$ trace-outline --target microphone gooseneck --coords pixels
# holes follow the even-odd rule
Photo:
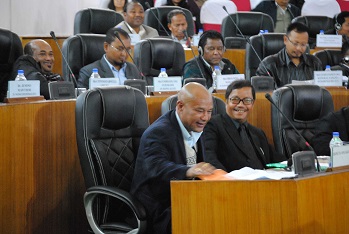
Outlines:
[[[249,39],[250,38],[248,38],[242,33],[240,29],[231,16],[227,10],[225,6],[222,7],[227,14],[230,19],[238,31],[239,33],[251,47],[253,51],[262,65],[263,67],[266,71],[268,75],[268,76],[272,77],[266,67],[262,62],[262,60],[256,51],[254,47],[251,43]],[[275,80],[274,81],[275,83]]]
[[[200,66],[198,62],[198,59],[195,59],[195,57],[196,57],[192,47],[190,45],[190,49],[192,53],[194,58],[193,59],[195,60],[199,69],[200,73],[203,79],[204,78],[206,77],[204,76]],[[184,33],[186,38],[188,38],[188,35],[186,30],[183,30],[183,34]]]
[[[167,35],[169,37],[171,37],[164,26],[163,25],[159,19],[156,15],[151,9],[151,7],[149,3],[147,2],[145,2],[145,4],[149,10],[156,19],[160,25]]]
[[[69,71],[72,78],[73,83],[76,89],[77,87],[77,82],[75,76],[70,67],[67,61],[67,60],[64,55],[61,48],[58,43],[58,41],[55,35],[54,31],[50,31],[50,34],[53,39],[55,42],[67,66]]]
[[[114,31],[114,34],[116,38],[120,41],[123,47],[131,59],[133,63],[137,69],[139,73],[146,82],[146,78],[139,68],[136,64],[132,56],[129,51],[126,47],[125,45],[119,36],[119,33],[116,31]]]
[[[269,93],[266,93],[265,96],[266,99],[279,111],[291,126],[295,131],[301,138],[305,143],[305,144],[310,150],[314,152],[315,158],[317,165],[317,171],[320,172],[320,165],[316,154],[313,148],[303,136],[299,131],[292,123],[288,118],[274,102],[271,97]]]

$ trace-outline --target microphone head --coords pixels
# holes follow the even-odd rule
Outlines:
[[[147,8],[151,8],[150,4],[146,1],[145,0],[145,4]]]
[[[268,93],[266,93],[265,96],[268,100],[271,98],[270,94]]]
[[[54,31],[50,31],[50,33],[51,37],[55,39],[56,38],[55,35]]]
[[[225,9],[223,10],[227,12],[226,6],[222,6],[222,8]]]

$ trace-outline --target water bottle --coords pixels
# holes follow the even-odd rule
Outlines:
[[[221,75],[220,67],[219,66],[215,66],[214,69],[213,73],[212,74],[212,79],[213,81],[212,86],[213,90],[216,90],[217,88],[217,76],[220,75]]]
[[[24,75],[24,71],[22,70],[18,70],[18,74],[15,79],[15,81],[22,81],[27,80],[25,76]]]
[[[91,78],[101,78],[99,74],[98,73],[98,69],[96,68],[95,67],[92,71],[92,73],[90,77]]]
[[[197,34],[199,38],[200,38],[203,33],[203,29],[199,29],[198,34]]]
[[[324,31],[325,30],[320,30],[320,33],[318,34],[323,35],[325,34]]]
[[[332,149],[334,147],[341,146],[343,145],[343,141],[341,140],[339,136],[339,132],[333,132],[333,137],[330,142],[329,147],[330,145],[330,149]]]
[[[166,72],[166,68],[162,68],[161,67],[160,72],[158,76],[159,77],[168,77],[167,73]]]
[[[326,71],[331,71],[330,65],[326,65],[325,70]]]
[[[264,30],[260,30],[259,35],[265,34],[264,33],[265,31]]]

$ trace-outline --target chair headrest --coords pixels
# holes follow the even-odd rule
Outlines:
[[[18,35],[8,30],[2,29],[0,29],[0,46],[1,50],[0,57],[0,64],[3,65],[12,65],[16,60],[19,56],[23,54],[22,45],[18,36]]]
[[[175,51],[176,45],[174,41],[172,40],[165,40],[162,38],[152,38],[154,39],[149,39],[152,55],[152,68],[160,70],[162,67],[169,68],[173,66],[173,62],[175,58],[176,54],[174,53],[168,53],[168,51]]]
[[[135,90],[131,88],[124,88],[123,86],[117,94],[114,89],[102,88],[104,89],[98,89],[102,99],[103,116],[102,119],[102,127],[108,129],[122,129],[132,125],[134,121],[135,115],[135,110],[136,104],[135,106],[136,101]],[[118,114],[122,112],[122,115]]]
[[[318,86],[314,85],[286,85],[292,90],[294,102],[293,108],[293,118],[295,122],[299,122],[312,121],[317,120],[321,116],[323,104],[323,93],[322,89]],[[308,110],[311,108],[311,111]]]

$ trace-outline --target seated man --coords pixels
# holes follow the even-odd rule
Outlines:
[[[206,154],[206,161],[210,163],[217,168],[222,169],[228,172],[246,167],[250,167],[256,169],[264,169],[268,163],[279,162],[286,160],[286,157],[276,152],[273,147],[269,145],[265,134],[262,130],[251,125],[247,121],[249,114],[253,109],[255,98],[255,92],[254,88],[248,80],[238,80],[231,83],[226,90],[225,96],[226,102],[226,113],[213,116],[204,129],[204,134]]]
[[[187,30],[188,25],[186,20],[185,13],[181,10],[177,9],[169,12],[167,16],[168,23],[168,27],[171,32],[171,38],[175,41],[176,41],[180,42],[183,46],[184,47],[190,47],[191,43],[190,38],[185,37],[188,34],[183,32]]]
[[[300,23],[293,23],[288,26],[286,34],[284,37],[284,41],[285,47],[276,54],[265,57],[260,64],[256,72],[257,76],[272,76],[275,82],[276,88],[292,83],[292,80],[312,80],[313,78],[314,71],[322,71],[322,66],[321,61],[316,57],[306,53],[308,45],[309,34],[308,33],[308,27]]]
[[[239,74],[239,72],[235,66],[227,59],[222,57],[225,51],[224,40],[221,34],[217,31],[209,30],[202,34],[199,41],[198,46],[199,55],[189,61],[184,65],[183,78],[206,78],[206,83],[208,88],[212,87],[213,80],[211,76],[215,66],[219,66],[222,74]]]
[[[160,234],[171,233],[170,181],[192,179],[200,175],[208,175],[212,173],[215,168],[208,163],[204,163],[205,157],[203,139],[200,137],[205,126],[211,117],[213,106],[212,97],[205,87],[195,82],[192,82],[185,85],[178,94],[178,100],[176,104],[176,109],[168,112],[155,121],[143,134],[141,139],[134,171],[134,176],[131,188],[131,192],[145,207],[149,218],[148,233]]]
[[[343,108],[336,112],[332,112],[327,115],[322,119],[321,119],[320,123],[316,125],[314,138],[313,136],[311,144],[312,145],[317,155],[330,155],[330,149],[329,144],[332,138],[334,132],[339,132],[339,136],[342,141],[349,141],[349,106]]]
[[[116,28],[120,28],[131,34],[139,34],[142,40],[143,39],[155,37],[159,35],[157,30],[153,28],[143,24],[144,20],[144,11],[143,6],[137,1],[133,0],[129,2],[124,6],[124,21],[123,21],[117,25],[116,24]]]
[[[349,11],[342,11],[341,13],[337,14],[334,18],[334,23],[335,23],[334,27],[336,31],[337,35],[342,35],[343,37],[343,42],[348,41],[349,39]]]
[[[331,70],[341,70],[343,72],[343,76],[345,76],[349,77],[349,41],[343,42],[341,50],[342,58],[341,63],[340,61],[339,65],[333,66],[332,65]]]
[[[101,78],[113,78],[111,77],[119,78],[119,84],[123,85],[126,79],[143,79],[137,68],[133,63],[127,62],[128,54],[126,50],[131,50],[131,40],[128,34],[123,30],[119,28],[112,28],[108,30],[104,44],[104,49],[105,53],[101,59],[94,62],[81,68],[79,74],[79,78],[77,82],[79,88],[89,88],[89,79],[92,73],[93,68],[97,68],[99,74]],[[118,35],[122,42],[115,36]]]
[[[262,1],[251,11],[260,12],[270,15],[274,22],[274,32],[283,33],[285,33],[288,26],[291,23],[292,19],[296,17],[301,15],[301,10],[293,4],[289,4],[288,0],[275,0],[270,1]]]
[[[11,78],[13,80],[15,79],[19,70],[24,70],[24,74],[27,80],[40,80],[40,94],[46,99],[50,99],[48,84],[49,82],[54,81],[62,80],[61,75],[52,73],[54,62],[54,57],[52,49],[50,45],[45,41],[40,39],[36,39],[27,43],[24,48],[24,55],[20,56],[15,63],[13,67]]]

